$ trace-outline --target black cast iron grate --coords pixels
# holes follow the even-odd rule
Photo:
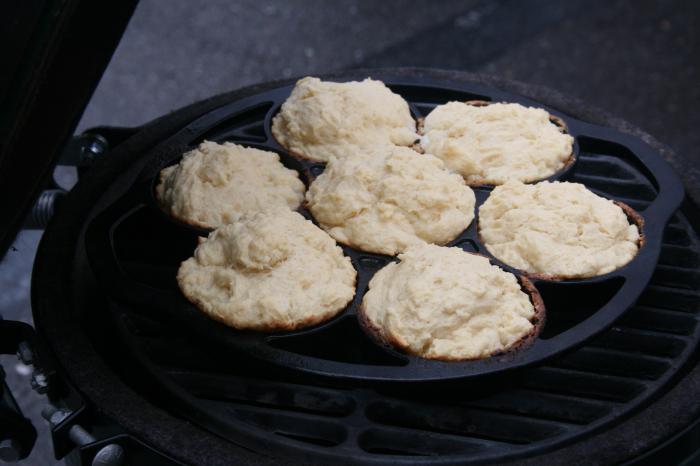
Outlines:
[[[682,369],[700,340],[698,317],[700,309],[700,239],[682,213],[676,213],[666,227],[660,241],[658,266],[650,266],[651,281],[634,305],[613,326],[577,350],[551,359],[548,363],[494,377],[438,384],[375,383],[359,385],[338,379],[308,377],[229,352],[161,312],[136,306],[126,300],[113,299],[109,308],[119,343],[129,351],[118,356],[129,372],[125,378],[152,401],[234,442],[274,456],[334,463],[391,464],[463,464],[525,457],[572,442],[621,419],[658,395]],[[134,281],[154,288],[173,287],[172,275],[179,259],[169,256],[174,249],[186,257],[190,254],[195,233],[173,234],[165,243],[157,228],[174,225],[163,216],[151,215],[148,206],[126,211],[124,220],[114,232],[114,249],[120,254],[122,271]],[[617,146],[599,141],[581,144],[578,163],[568,176],[611,198],[620,199],[642,212],[659,193],[647,170]],[[267,136],[260,118],[274,107],[271,103],[257,109],[254,117],[237,117],[208,134],[192,131],[192,142],[204,137],[260,143]],[[567,285],[569,311],[571,322],[550,319],[548,331],[556,333],[555,324],[569,329],[587,316],[585,304],[594,290],[586,286]],[[320,346],[358,330],[357,326],[339,327],[339,331],[313,341]],[[540,283],[542,294],[557,293],[557,287]],[[368,345],[368,354],[379,359],[386,354]],[[168,153],[154,154],[167,163]]]
[[[116,305],[114,314],[117,331],[144,372],[139,378],[155,401],[224,437],[262,451],[272,451],[277,455],[293,454],[338,463],[382,464],[463,464],[529,456],[568,443],[618,421],[661,392],[697,348],[700,330],[697,324],[700,307],[700,241],[682,214],[676,214],[665,231],[661,256],[652,281],[638,301],[615,325],[581,348],[537,367],[509,373],[508,377],[437,385],[387,384],[376,386],[337,385],[324,379],[311,381],[262,367],[247,358],[235,358],[196,338],[171,321],[151,318]]]
[[[148,314],[160,314],[179,321],[193,332],[220,344],[223,349],[238,352],[267,363],[308,373],[346,379],[397,381],[431,381],[477,377],[532,365],[582,343],[609,326],[633,304],[649,281],[661,247],[663,228],[680,203],[683,193],[679,179],[655,151],[637,139],[615,131],[585,123],[554,111],[549,111],[563,120],[575,139],[574,153],[576,162],[550,179],[573,178],[606,197],[624,202],[639,211],[644,218],[643,234],[645,243],[633,261],[617,271],[596,278],[556,282],[533,279],[547,307],[547,323],[541,336],[528,348],[479,361],[453,362],[430,361],[403,354],[375,343],[358,324],[356,310],[373,274],[393,258],[344,248],[358,272],[357,292],[354,300],[340,316],[310,329],[274,335],[237,331],[210,319],[193,307],[180,293],[175,282],[176,269],[180,262],[193,254],[197,237],[208,232],[175,221],[160,210],[153,194],[159,171],[166,166],[176,163],[184,152],[204,140],[229,141],[278,152],[284,164],[300,172],[307,183],[323,171],[323,165],[291,157],[273,139],[270,132],[271,119],[291,90],[291,85],[273,90],[224,106],[194,121],[145,155],[145,168],[137,174],[124,175],[116,185],[128,187],[126,191],[107,195],[111,203],[92,223],[88,231],[87,243],[92,265],[101,281],[116,300],[129,303]],[[538,105],[528,99],[491,89],[469,87],[458,89],[436,84],[393,83],[389,85],[408,100],[415,117],[426,116],[435,105],[451,100],[515,101],[528,105]],[[476,220],[451,244],[469,251],[489,255],[478,238]],[[477,208],[489,196],[490,188],[476,188]],[[493,262],[510,271],[516,271],[492,258]],[[311,219],[309,212],[302,208],[300,212]]]

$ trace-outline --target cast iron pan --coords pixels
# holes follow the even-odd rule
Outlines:
[[[574,170],[581,146],[604,147],[607,153],[620,157],[651,181],[655,189],[654,197],[640,213],[644,243],[637,255],[629,264],[611,273],[590,279],[556,281],[530,277],[545,303],[547,324],[534,342],[517,350],[477,361],[442,362],[414,357],[376,343],[358,321],[357,310],[373,274],[394,258],[343,248],[358,272],[356,296],[346,309],[336,317],[312,328],[287,333],[269,334],[238,331],[208,318],[185,299],[179,291],[175,279],[179,263],[191,256],[199,236],[206,236],[208,232],[173,220],[160,209],[154,198],[154,188],[160,169],[178,162],[183,153],[195,147],[203,140],[228,141],[279,153],[283,164],[298,171],[306,183],[323,171],[325,165],[292,157],[273,138],[270,131],[271,120],[291,91],[292,86],[285,86],[228,104],[200,117],[143,155],[138,169],[127,170],[104,195],[99,204],[108,205],[91,220],[86,232],[86,248],[96,277],[114,303],[145,314],[159,313],[177,325],[187,326],[194,338],[206,339],[236,357],[244,357],[292,370],[344,380],[421,382],[472,378],[532,365],[577,346],[604,330],[633,305],[649,281],[658,259],[664,227],[683,199],[682,182],[659,154],[640,140],[610,129],[585,123],[520,96],[476,85],[404,78],[394,80],[384,78],[384,82],[408,101],[415,118],[425,117],[434,106],[453,100],[468,101],[516,102],[546,109],[575,139],[573,161],[549,180],[568,179]],[[478,237],[477,219],[449,245],[489,256],[492,262],[511,272],[520,273],[490,256]],[[477,209],[489,195],[491,187],[476,187]],[[311,216],[303,207],[300,212],[311,220]]]

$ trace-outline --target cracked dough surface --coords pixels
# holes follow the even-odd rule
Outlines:
[[[365,151],[356,157],[340,159],[331,159],[324,171],[311,185],[306,196],[307,206],[321,226],[339,242],[364,251],[393,255],[413,245],[425,242],[443,244],[455,238],[470,224],[474,217],[475,195],[459,175],[449,172],[440,160],[428,154],[422,155],[408,148],[385,146]]]
[[[322,81],[318,78],[306,77],[297,82],[289,98],[284,102],[279,113],[273,118],[272,132],[276,140],[287,149],[307,159],[327,162],[331,157],[342,158],[352,156],[364,147],[386,145],[410,146],[418,139],[415,122],[412,117],[407,102],[400,96],[394,93],[380,81],[370,79],[341,83]]]
[[[193,257],[182,263],[177,274],[177,281],[184,295],[202,311],[214,319],[236,328],[267,331],[296,329],[316,324],[332,317],[344,309],[354,296],[356,273],[350,260],[327,234],[299,214],[288,209],[242,217],[239,221],[216,230],[197,247]]]
[[[563,168],[572,155],[573,139],[570,135],[562,133],[549,119],[549,114],[545,110],[511,103],[496,103],[483,106],[475,106],[460,102],[450,102],[435,108],[425,119],[421,144],[424,150],[442,159],[449,168],[461,174],[469,184],[502,184],[510,180],[530,182],[547,178]]]
[[[441,247],[433,245],[420,245],[409,249],[399,256],[400,263],[391,263],[376,273],[370,282],[368,291],[363,298],[362,311],[369,323],[383,339],[411,353],[428,358],[453,360],[482,358],[507,349],[534,331],[535,310],[530,298],[521,288],[515,276],[493,265],[484,257],[467,253],[456,247]]]
[[[489,252],[506,264],[529,273],[547,275],[559,278],[583,278],[605,274],[621,267],[634,258],[639,248],[640,233],[637,226],[630,223],[624,211],[616,204],[591,192],[583,184],[564,182],[541,182],[533,185],[511,182],[495,188],[479,210],[479,233]]]
[[[227,142],[223,144],[205,141],[196,149],[186,153],[179,164],[162,169],[156,191],[157,199],[163,208],[172,216],[187,223],[206,228],[214,228],[233,222],[242,214],[283,208],[297,210],[303,199],[305,188],[296,171],[284,167],[277,153],[242,146]]]

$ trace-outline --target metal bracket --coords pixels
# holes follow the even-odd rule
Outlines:
[[[28,456],[34,446],[37,436],[36,430],[28,419],[24,417],[13,396],[5,382],[5,373],[0,365],[0,461],[18,461]]]
[[[50,403],[47,410],[49,423],[52,428],[52,439],[56,458],[63,458],[82,443],[77,443],[73,427],[78,425],[78,421],[86,419],[85,403],[77,392],[68,385],[61,382],[56,375],[52,360],[41,344],[33,327],[23,322],[4,320],[0,317],[0,354],[15,354],[23,363],[33,366],[31,384],[33,389],[39,393],[47,396],[49,403],[60,400],[62,408],[60,410]],[[0,460],[16,460],[24,458],[29,454],[36,440],[36,431],[31,422],[22,415],[14,399],[4,383],[0,387],[3,391],[0,395]],[[4,381],[4,373],[0,366],[0,373]]]
[[[65,147],[59,159],[58,164],[61,165],[82,167],[83,166],[88,166],[109,150],[109,143],[105,137],[97,133],[84,133],[70,139],[68,143]]]
[[[96,438],[76,421],[84,413],[82,409],[75,413],[50,405],[42,411],[42,415],[50,424],[54,438],[54,446],[57,456],[64,456],[77,446],[81,451],[81,464],[89,464],[103,466],[120,466],[124,463],[125,453],[124,448],[118,444],[100,442],[100,448],[91,450],[88,458],[83,458],[82,448],[99,442]]]
[[[34,445],[37,437],[37,432],[29,419],[25,418],[16,402],[5,381],[5,373],[0,365],[0,460],[7,461],[17,461],[27,457]],[[21,344],[25,345],[23,352],[27,351],[26,342],[30,340],[34,334],[33,328],[27,324],[20,322],[3,320],[0,316],[0,354],[14,354],[19,351]]]
[[[58,162],[59,165],[77,167],[79,176],[87,170],[100,158],[107,154],[110,148],[115,146],[137,132],[139,128],[103,127],[98,127],[71,138],[64,148]],[[50,220],[66,195],[66,191],[60,188],[56,181],[52,180],[44,191],[40,193],[23,226],[24,229],[42,229],[46,228]]]
[[[104,155],[111,149],[138,132],[139,128],[115,127],[98,127],[87,130],[81,134],[73,137],[64,148],[58,162],[59,165],[82,167],[88,167]]]
[[[94,466],[116,466],[124,463],[117,463],[114,461],[123,461],[128,452],[128,464],[134,464],[154,466],[172,466],[181,465],[182,463],[165,456],[150,447],[127,434],[120,434],[85,445],[80,448],[80,454],[81,464],[86,465],[90,464]]]

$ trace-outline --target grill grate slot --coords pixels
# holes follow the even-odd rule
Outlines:
[[[313,416],[297,414],[291,415],[273,410],[269,411],[259,408],[238,406],[233,408],[228,403],[216,403],[212,407],[225,416],[230,415],[269,432],[292,438],[302,439],[315,445],[330,446],[338,446],[347,439],[347,429],[341,424]],[[211,400],[203,403],[211,404]]]
[[[630,401],[642,392],[645,388],[644,384],[640,381],[605,375],[581,372],[577,372],[562,368],[550,367],[533,368],[528,374],[527,379],[523,386],[544,392],[589,398],[599,400],[606,400],[624,402]]]
[[[453,100],[459,101],[476,100],[484,100],[491,101],[490,97],[475,93],[468,93],[461,90],[456,90],[442,89],[438,97],[433,91],[421,85],[405,84],[392,84],[390,83],[386,85],[394,92],[400,95],[405,99],[419,107],[424,107],[428,112],[437,105],[446,103]]]
[[[700,295],[691,292],[658,286],[649,286],[639,299],[638,304],[647,307],[654,307],[660,309],[665,309],[693,313],[697,313],[700,308]]]
[[[667,225],[667,227],[669,226],[678,228],[682,228],[686,230],[688,233],[693,230],[692,229],[687,223],[687,221],[681,219],[680,215],[681,214],[677,213],[671,217]],[[694,235],[695,237],[695,232]]]
[[[324,447],[331,447],[336,446],[340,443],[333,440],[329,440],[325,438],[321,438],[319,437],[281,431],[274,431],[273,433],[277,435],[302,442]]]
[[[222,401],[227,401],[254,406],[270,407],[293,411],[298,411],[337,417],[349,415],[355,410],[355,401],[351,398],[340,394],[336,391],[317,388],[304,385],[287,384],[273,381],[178,371],[173,371],[168,374],[199,398]]]
[[[514,444],[526,444],[567,432],[569,424],[560,422],[509,415],[504,413],[447,405],[412,403],[393,401],[382,401],[369,404],[366,410],[367,417],[377,423],[401,427],[408,427],[432,432],[493,440]]]
[[[358,439],[358,446],[366,452],[378,455],[405,456],[435,456],[439,455],[472,453],[489,448],[497,448],[501,451],[509,449],[507,444],[479,439],[468,439],[461,437],[422,431],[415,431],[411,429],[385,426],[369,428],[361,433]]]
[[[199,136],[191,143],[193,146],[205,140],[221,142],[231,139],[234,139],[251,142],[262,142],[266,140],[266,135],[264,126],[262,122],[273,104],[272,102],[264,102],[247,109],[245,109],[220,123]]]
[[[628,205],[637,211],[640,212],[644,211],[650,204],[650,201],[645,201],[626,197],[618,195],[613,195],[605,191],[593,188],[590,188],[590,190],[599,195],[619,201],[624,203]]]
[[[614,157],[606,156],[591,156],[582,152],[576,164],[576,177],[582,176],[604,180],[608,180],[612,178],[620,180],[632,180],[636,179],[635,173],[629,170],[627,166]]]
[[[389,353],[372,342],[358,324],[357,319],[351,316],[342,316],[334,325],[302,337],[292,336],[271,337],[270,342],[272,346],[284,349],[299,354],[312,356],[316,358],[355,363],[385,366],[400,366],[406,364],[406,360]],[[346,342],[343,344],[336,344],[340,341]]]
[[[183,229],[173,228],[173,223],[162,215],[155,215],[144,206],[129,213],[117,226],[114,233],[114,246],[115,252],[126,275],[139,282],[163,289],[178,289],[175,277],[180,263],[188,258],[197,244],[197,235]],[[164,247],[163,232],[167,233],[167,247]]]
[[[183,369],[193,369],[202,371],[211,370],[216,370],[220,365],[211,357],[206,349],[197,347],[193,348],[188,345],[188,340],[184,337],[176,338],[171,339],[155,338],[142,338],[142,345],[149,358],[154,362],[166,368]]]
[[[590,188],[606,194],[606,197],[626,199],[636,203],[645,201],[652,202],[655,198],[657,194],[649,185],[643,184],[636,181],[624,180],[612,180],[609,178],[603,178],[595,176],[588,176],[577,173],[574,177],[576,181],[583,183]]]
[[[689,315],[685,315],[678,313],[673,313],[656,309],[651,309],[641,308],[637,306],[628,311],[619,321],[619,325],[645,330],[651,330],[680,335],[690,335],[695,329],[697,322],[695,318]]]
[[[577,140],[579,144],[582,158],[584,159],[588,158],[606,161],[614,165],[623,165],[624,169],[634,174],[636,178],[640,180],[641,184],[658,192],[658,187],[657,182],[647,166],[641,163],[630,149],[619,143],[611,141],[584,136],[579,136]],[[601,173],[609,178],[609,182],[614,183],[619,180],[617,177]],[[637,194],[633,193],[633,197],[637,197]]]
[[[691,239],[686,229],[678,227],[679,226],[669,225],[666,229],[664,234],[663,243],[664,244],[674,245],[679,246],[689,246],[691,243]]]
[[[611,405],[607,403],[576,398],[553,394],[520,389],[514,389],[468,403],[467,405],[496,411],[510,413],[542,419],[567,422],[567,423],[584,424],[591,422],[611,412]]]
[[[559,367],[601,374],[607,374],[616,376],[650,380],[657,379],[671,366],[668,360],[637,354],[625,353],[603,348],[586,347],[557,360],[554,364]]]
[[[651,284],[666,286],[672,288],[686,289],[691,290],[696,288],[700,282],[700,274],[696,271],[685,268],[664,264],[660,264],[656,269],[651,280]]]
[[[620,277],[614,277],[594,284],[588,283],[570,283],[563,285],[559,283],[542,281],[536,285],[538,290],[547,306],[547,322],[540,338],[545,340],[557,335],[571,328],[587,319],[608,302],[618,291],[624,283],[624,279]]]
[[[700,255],[694,251],[684,247],[672,245],[664,245],[662,248],[659,260],[659,264],[668,265],[674,267],[693,269],[697,269],[700,265]]]
[[[681,354],[687,345],[685,340],[679,337],[667,335],[650,334],[630,329],[615,327],[599,337],[591,343],[594,346],[643,354],[660,357],[675,357]]]

